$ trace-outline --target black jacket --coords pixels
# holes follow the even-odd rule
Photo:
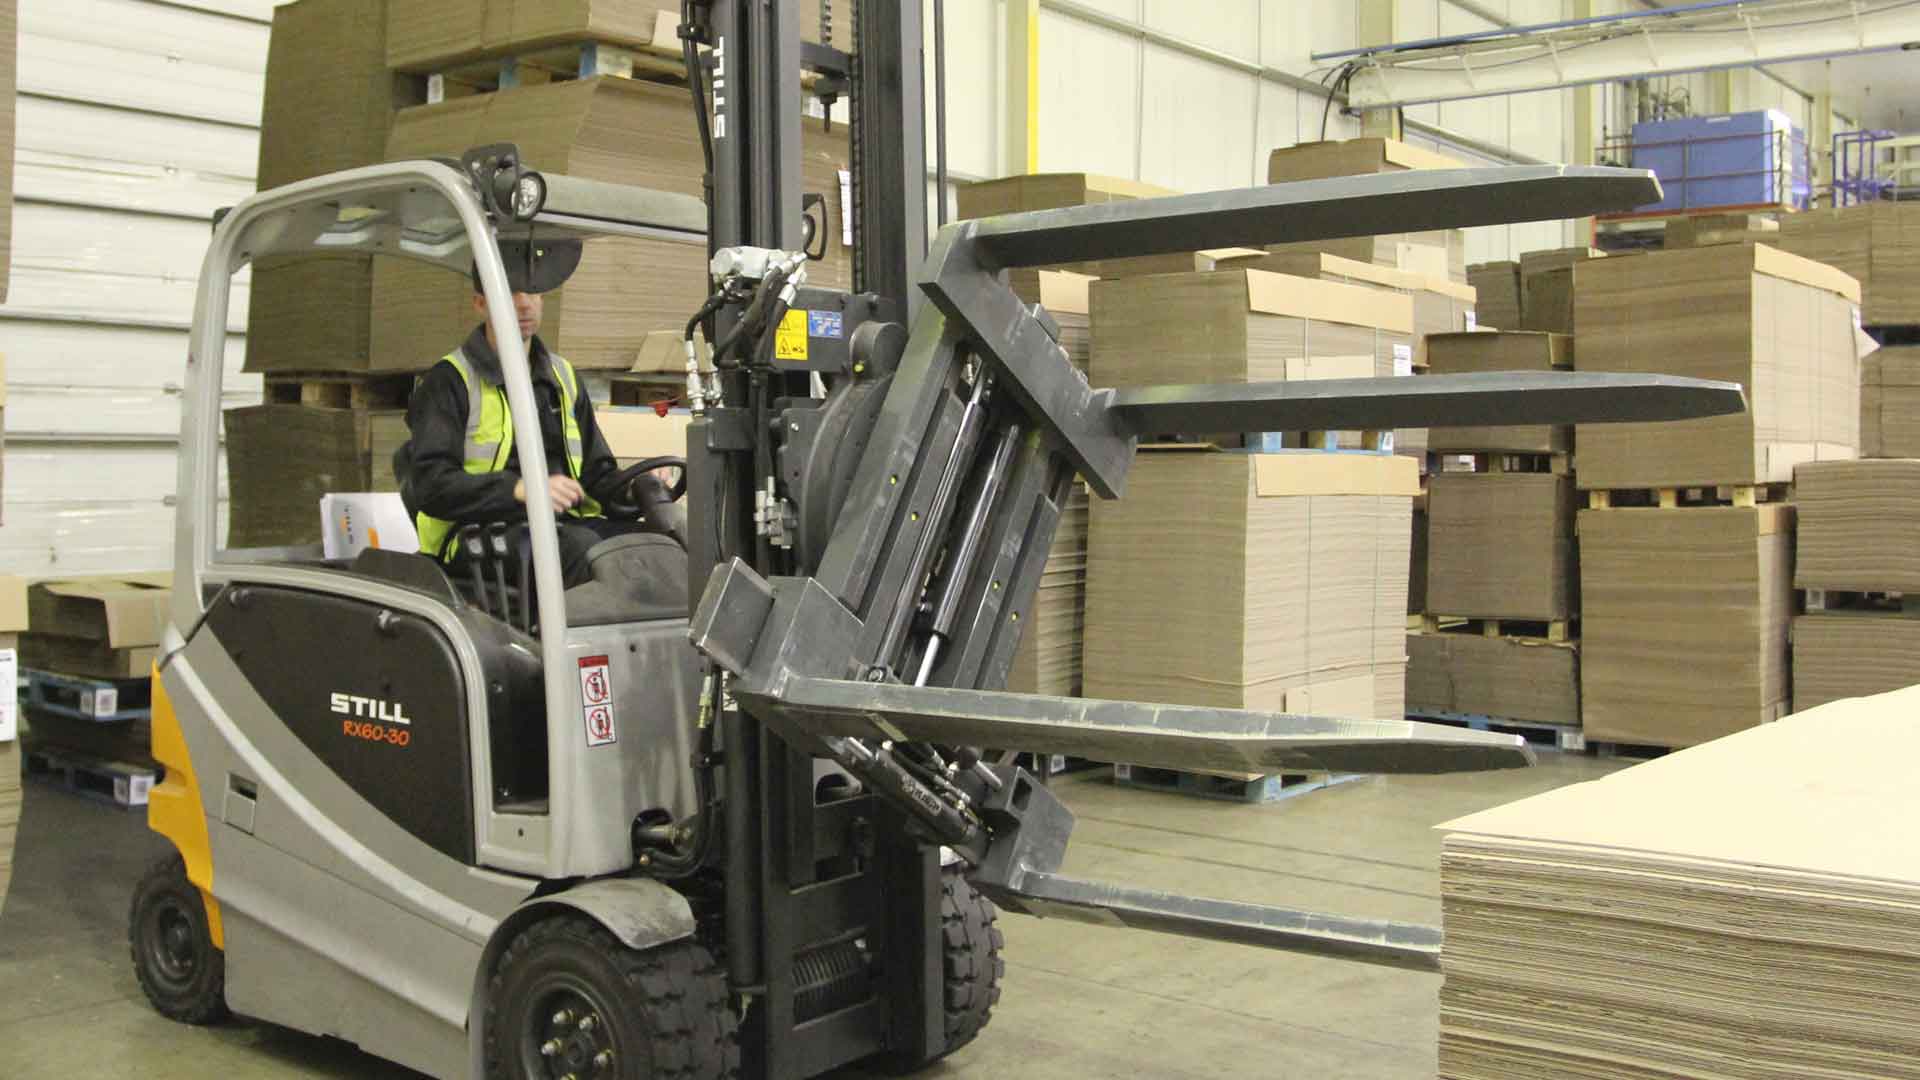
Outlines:
[[[404,453],[409,459],[403,479],[413,510],[461,524],[525,520],[525,508],[512,494],[521,475],[517,448],[526,434],[515,428],[513,450],[503,472],[470,475],[464,469],[468,390],[459,372],[443,359],[418,379],[410,400],[407,419],[412,439]],[[569,473],[560,407],[560,388],[546,348],[536,335],[528,351],[549,472],[560,476]],[[580,481],[587,494],[604,505],[608,501],[610,481],[621,470],[599,429],[585,386],[581,386],[573,408],[584,448]],[[503,380],[498,358],[482,328],[476,328],[463,347],[474,375],[496,386]],[[541,486],[529,483],[529,497],[538,497]]]

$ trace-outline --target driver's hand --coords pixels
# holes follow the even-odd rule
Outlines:
[[[584,499],[584,491],[578,482],[570,477],[562,475],[549,475],[547,484],[548,496],[554,512],[558,515],[579,504]],[[526,500],[526,489],[524,481],[516,482],[514,493],[516,500],[524,504]]]

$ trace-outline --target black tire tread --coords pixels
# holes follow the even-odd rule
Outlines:
[[[988,1023],[1001,995],[1000,981],[1005,972],[1003,935],[997,924],[997,909],[956,871],[942,874],[941,926],[945,974],[944,995],[946,1044],[942,1057],[972,1042]]]
[[[740,1075],[740,1052],[737,1035],[738,1019],[731,1009],[724,972],[705,948],[691,941],[674,942],[644,950],[631,949],[589,916],[568,914],[541,919],[520,932],[501,955],[489,979],[486,1037],[487,1076],[499,1080],[520,1080],[512,1074],[511,1036],[503,1034],[500,1014],[504,973],[533,953],[564,941],[582,945],[608,958],[630,995],[625,1004],[638,1014],[649,1035],[654,1068],[646,1077],[661,1080],[736,1080]]]
[[[135,888],[129,906],[129,946],[136,977],[143,992],[157,1012],[171,1020],[197,1026],[211,1025],[228,1019],[231,1015],[224,997],[224,953],[210,943],[212,974],[206,986],[192,996],[177,999],[167,994],[153,982],[142,961],[142,952],[138,938],[142,921],[139,914],[142,901],[154,888],[183,889],[198,900],[200,891],[187,877],[184,858],[176,852],[157,861],[142,876]]]

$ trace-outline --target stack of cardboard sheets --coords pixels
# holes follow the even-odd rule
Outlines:
[[[1069,271],[1044,270],[1015,282],[1017,291],[1027,303],[1040,303],[1054,319],[1060,330],[1059,344],[1066,350],[1070,363],[1083,374],[1089,371],[1092,343],[1090,312],[1090,288],[1096,278]]]
[[[236,547],[266,547],[317,542],[321,534],[320,498],[327,493],[392,490],[392,450],[407,437],[403,413],[272,404],[228,409],[225,416],[229,485],[233,494],[229,518],[229,543]],[[374,435],[376,420],[384,455],[376,455]]]
[[[1798,531],[1795,585],[1808,589],[1920,596],[1920,482],[1920,459],[1886,459],[1807,464],[1795,472]],[[1810,601],[1808,613],[1794,619],[1794,705],[1797,712],[1839,698],[1876,693],[1920,683],[1920,612],[1904,611],[1899,605],[1847,606],[1836,599],[1822,610]]]
[[[1888,825],[1920,811],[1909,764],[1920,748],[1920,688],[1841,702],[1614,774],[1446,823],[1441,865],[1445,933],[1438,1073],[1447,1080],[1685,1077],[1874,1080],[1920,1077],[1920,1000],[1910,990],[1920,979],[1920,846],[1892,838]]]
[[[1513,331],[1494,333],[1482,332],[1435,335],[1426,342],[1431,374],[1470,374],[1503,371],[1569,371],[1574,365],[1574,339],[1564,335]],[[1456,427],[1432,429],[1428,441],[1429,449],[1444,453],[1477,453],[1491,451],[1510,453],[1545,454],[1568,453],[1572,447],[1572,428],[1568,425],[1514,425],[1506,426]]]
[[[1574,643],[1515,637],[1491,637],[1470,633],[1418,633],[1407,635],[1408,671],[1406,703],[1410,713],[1435,712],[1486,716],[1530,723],[1577,727],[1581,723],[1578,675],[1578,649]]]
[[[1346,140],[1309,142],[1270,151],[1268,183],[1278,183],[1420,169],[1451,169],[1463,167],[1456,159],[1390,139],[1370,137]],[[1454,229],[1297,242],[1269,246],[1272,253],[1318,253],[1409,271],[1466,284],[1464,230]]]
[[[28,591],[29,629],[20,639],[20,663],[26,668],[85,678],[109,680],[140,679],[150,675],[167,619],[172,580],[169,571],[36,582]]]
[[[1267,455],[1200,450],[1142,452],[1132,471],[1124,499],[1094,504],[1089,545],[1085,637],[1085,692],[1089,697],[1388,719],[1404,716],[1405,626],[1410,503],[1418,491],[1417,463],[1392,455],[1303,453]]]
[[[1856,457],[1860,409],[1860,352],[1857,330],[1858,285],[1843,273],[1762,244],[1683,249],[1581,263],[1577,280],[1578,370],[1609,372],[1658,372],[1739,382],[1746,390],[1750,409],[1733,415],[1677,422],[1582,425],[1577,430],[1579,485],[1584,489],[1785,483],[1799,462]]]
[[[1576,496],[1571,475],[1545,473],[1444,471],[1431,476],[1428,489],[1429,541],[1427,611],[1440,615],[1539,621],[1567,620],[1577,611],[1577,569],[1573,533]]]
[[[1605,257],[1605,252],[1585,247],[1531,251],[1522,255],[1518,265],[1520,281],[1520,317],[1517,329],[1544,331],[1570,335],[1575,333],[1575,284],[1581,263]]]
[[[1042,576],[1007,682],[1008,691],[1076,697],[1082,691],[1082,663],[1090,510],[1088,493],[1083,485],[1076,484],[1062,513]]]
[[[1521,291],[1519,263],[1512,261],[1494,261],[1468,266],[1468,282],[1477,292],[1476,320],[1480,327],[1508,330],[1521,330]]]
[[[1862,292],[1862,317],[1867,326],[1920,324],[1920,203],[1879,201],[1850,207],[1815,210],[1783,216],[1778,243],[1783,249],[1841,270],[1859,281]]]
[[[1662,245],[1666,249],[1707,246],[1730,243],[1765,242],[1777,244],[1781,229],[1778,221],[1758,214],[1697,214],[1670,219],[1664,226]]]
[[[1685,747],[1779,718],[1788,706],[1788,630],[1794,607],[1791,577],[1793,506],[1765,505],[1756,507],[1593,509],[1579,512],[1582,637],[1581,669],[1583,722],[1589,738],[1631,744]]]
[[[1861,399],[1861,457],[1920,457],[1920,346],[1887,346],[1870,353],[1863,361]]]
[[[1221,271],[1101,280],[1091,285],[1092,379],[1097,385],[1114,387],[1191,383],[1234,383],[1324,378],[1412,375],[1412,302],[1409,296],[1343,284],[1251,270]]]

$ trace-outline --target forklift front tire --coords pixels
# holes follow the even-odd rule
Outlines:
[[[205,902],[198,888],[188,880],[183,859],[176,853],[157,862],[138,882],[130,905],[129,940],[137,979],[155,1010],[175,1021],[204,1026],[226,1019],[229,1014],[224,997],[224,955],[212,942]]]
[[[490,981],[487,1005],[486,1058],[488,1080],[575,1076],[585,1080],[646,1080],[665,1076],[683,1080],[736,1080],[741,1069],[736,1017],[730,1006],[724,974],[705,948],[689,940],[638,950],[626,946],[593,919],[578,915],[556,915],[528,926],[507,946]]]

